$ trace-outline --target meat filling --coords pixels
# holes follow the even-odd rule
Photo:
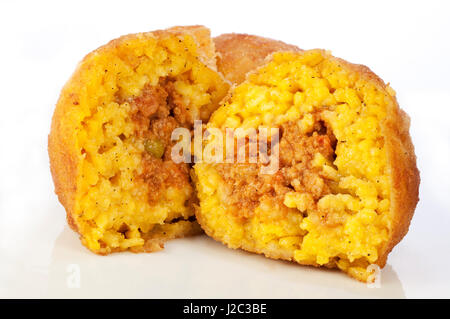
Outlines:
[[[186,127],[190,129],[192,121],[187,109],[180,96],[175,90],[173,82],[168,77],[161,80],[158,86],[146,85],[143,90],[140,96],[131,100],[132,112],[131,117],[135,124],[135,134],[137,138],[143,140],[144,145],[143,160],[142,159],[143,172],[137,178],[143,180],[148,186],[148,199],[150,203],[155,203],[159,200],[163,190],[170,186],[180,188],[191,187],[190,183],[189,172],[190,166],[186,163],[175,164],[171,159],[171,149],[175,143],[171,139],[171,135],[173,130],[179,127]]]
[[[312,209],[317,200],[332,191],[330,186],[333,182],[321,175],[321,170],[313,166],[314,156],[319,153],[332,163],[335,156],[336,139],[331,130],[324,122],[318,119],[312,133],[305,134],[295,122],[287,122],[280,125],[279,154],[279,170],[273,174],[264,174],[260,172],[261,163],[223,164],[217,164],[217,170],[225,182],[225,191],[227,204],[236,208],[232,211],[239,217],[248,218],[253,217],[255,208],[262,202],[268,200],[276,205],[282,205],[286,193],[294,191],[302,193],[309,193],[313,199],[310,203]]]

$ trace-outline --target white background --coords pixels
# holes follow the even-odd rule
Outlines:
[[[450,10],[448,1],[280,1],[94,1],[1,1],[0,6],[0,242],[0,297],[266,297],[271,298],[344,297],[450,297],[450,130],[449,126],[450,106]],[[152,254],[117,254],[105,257],[96,256],[81,246],[76,235],[66,227],[64,210],[54,195],[46,150],[51,116],[61,88],[83,55],[114,38],[124,34],[189,24],[203,24],[209,27],[214,35],[230,32],[250,33],[283,40],[305,49],[324,48],[351,62],[366,64],[397,91],[400,105],[411,117],[411,131],[421,173],[420,200],[408,234],[392,253],[382,274],[381,287],[372,289],[335,271],[324,271],[266,259],[262,257],[228,249],[204,236],[169,242],[164,251]],[[78,278],[81,286],[73,288]]]

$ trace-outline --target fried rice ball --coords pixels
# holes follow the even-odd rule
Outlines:
[[[196,198],[189,174],[190,164],[171,161],[171,150],[174,144],[171,138],[172,130],[180,126],[191,130],[195,119],[207,121],[229,89],[229,84],[216,70],[215,51],[209,30],[201,26],[177,27],[166,30],[128,35],[116,39],[87,55],[80,64],[61,92],[53,117],[48,147],[52,174],[57,194],[66,211],[69,225],[79,233],[82,243],[93,252],[100,254],[129,250],[136,252],[161,250],[164,241],[201,232],[194,215],[194,206]]]
[[[233,90],[211,117],[206,130],[219,129],[225,137],[227,129],[235,129],[231,146],[210,134],[203,148],[203,162],[195,164],[195,181],[199,199],[199,206],[196,212],[197,220],[208,235],[234,249],[239,248],[264,255],[269,258],[293,261],[300,264],[336,268],[363,282],[373,280],[374,264],[383,267],[391,250],[406,234],[418,200],[419,173],[409,132],[409,117],[399,108],[394,91],[367,67],[349,63],[321,49],[301,52],[278,52],[273,54],[267,63],[247,76],[245,81]],[[251,141],[261,142],[262,127],[278,130],[278,143],[269,135],[267,150],[272,142],[279,146],[269,163],[259,160],[255,162],[248,154]],[[239,162],[236,158],[238,139],[243,140],[244,161]],[[268,173],[261,169],[278,159],[277,171]],[[256,139],[247,134],[248,129],[254,129],[257,134]],[[225,154],[231,151],[234,161],[228,162]]]

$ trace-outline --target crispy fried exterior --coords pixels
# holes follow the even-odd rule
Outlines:
[[[420,174],[416,164],[416,157],[413,144],[409,133],[410,119],[408,115],[399,107],[388,110],[388,115],[386,120],[381,127],[386,137],[386,144],[388,165],[391,167],[392,191],[391,197],[393,216],[393,233],[391,237],[378,261],[379,267],[384,267],[386,263],[388,255],[392,250],[402,239],[406,235],[417,204],[419,200],[419,194]],[[381,85],[385,85],[380,78]]]
[[[409,132],[410,118],[399,106],[395,96],[395,92],[380,78],[365,65],[353,64],[342,59],[332,57],[344,67],[360,75],[362,79],[374,83],[381,89],[392,93],[394,104],[388,109],[386,119],[380,124],[381,132],[384,137],[387,156],[387,162],[391,183],[390,205],[392,229],[388,240],[380,250],[378,258],[375,263],[381,268],[385,266],[388,255],[407,233],[417,204],[419,200],[419,194],[420,174],[416,164],[416,157],[413,144]],[[232,66],[239,62],[239,56],[251,51],[251,57],[258,57],[259,62],[255,64],[256,68],[250,69],[252,58],[246,59],[245,65],[250,71],[246,74],[244,83],[248,82],[251,75],[256,74],[263,64],[272,60],[269,50],[257,45],[253,40],[251,45],[244,44],[244,49],[238,47],[241,40],[253,36],[239,35],[225,35],[215,39],[218,50],[222,55],[222,63],[218,65],[225,77],[230,80],[236,85],[241,83],[243,75]],[[295,260],[291,251],[279,247],[267,246],[263,248],[247,243],[242,243],[238,246],[231,244],[229,237],[216,229],[219,224],[213,226],[207,215],[203,212],[200,200],[200,206],[196,207],[196,218],[200,225],[207,235],[233,249],[242,249],[247,251],[264,255],[269,258],[291,261],[306,265],[318,267],[337,268],[336,264],[331,263],[321,264],[314,262],[301,262]],[[361,281],[374,280],[367,273],[347,272],[352,277]],[[226,54],[225,48],[232,48],[234,45],[238,53],[235,57]],[[197,185],[197,192],[202,189],[197,170],[193,177]],[[225,105],[233,96],[232,89],[221,105]],[[227,228],[228,216],[220,222],[221,227]],[[266,53],[270,55],[265,59]],[[231,74],[226,74],[228,69]]]
[[[267,57],[274,52],[281,51],[302,51],[297,46],[287,44],[281,41],[271,39],[253,35],[232,33],[230,34],[223,34],[214,38],[217,54],[217,65],[219,72],[223,73],[226,79],[237,85],[243,82],[247,73],[254,70],[258,67],[264,64]]]
[[[68,223],[74,231],[79,231],[74,216],[76,203],[77,185],[77,180],[79,172],[80,157],[78,147],[76,143],[75,133],[78,129],[76,109],[81,102],[77,93],[84,86],[82,72],[91,67],[88,62],[94,57],[108,51],[121,44],[138,37],[151,38],[159,38],[165,36],[191,35],[197,43],[198,60],[211,69],[216,71],[215,51],[209,29],[202,26],[188,26],[186,27],[175,27],[165,30],[136,34],[127,35],[111,41],[107,44],[90,53],[78,64],[77,68],[62,90],[53,115],[50,133],[48,137],[48,151],[50,162],[50,167],[55,187],[55,191],[59,200],[66,210]],[[147,235],[146,242],[143,248],[136,251],[153,251],[160,250],[165,240],[198,234],[202,232],[196,221],[186,220],[180,222],[170,223],[155,229],[152,233]],[[105,254],[101,251],[95,251],[100,254]]]

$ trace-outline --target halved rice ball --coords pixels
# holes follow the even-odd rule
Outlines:
[[[240,133],[233,136],[234,144],[231,149],[222,142],[223,152],[218,152],[214,145],[219,139],[209,138],[204,147],[204,161],[195,165],[195,177],[200,205],[196,213],[198,221],[208,235],[232,248],[240,248],[265,255],[270,258],[295,261],[299,264],[337,268],[362,281],[370,280],[374,264],[383,267],[389,253],[407,232],[418,198],[419,174],[409,131],[409,118],[398,106],[394,91],[365,66],[351,64],[320,49],[301,52],[275,52],[269,62],[247,76],[246,80],[232,91],[222,105],[212,116],[207,126],[208,130],[219,129],[225,137],[226,129],[241,129]],[[238,162],[236,157],[238,140],[244,141],[244,150],[248,152],[252,141],[260,143],[263,128],[278,130],[278,143],[273,135],[266,146],[269,150],[276,143],[279,152],[270,153],[270,163],[246,156],[244,161]],[[234,152],[234,162],[224,163],[225,153]],[[275,162],[277,169],[269,173],[264,169]],[[252,129],[256,131],[256,138],[242,134]],[[215,149],[209,161],[205,150]]]
[[[70,226],[79,233],[83,244],[95,253],[106,254],[116,251],[131,250],[135,252],[160,250],[167,239],[194,234],[201,231],[194,218],[194,206],[196,198],[189,174],[190,163],[175,163],[171,157],[171,150],[175,143],[171,138],[172,130],[180,127],[191,130],[196,119],[207,121],[229,88],[228,82],[216,71],[215,52],[209,30],[199,25],[123,36],[99,48],[85,57],[63,89],[55,110],[49,141],[49,151],[52,173],[58,197],[66,209]]]

